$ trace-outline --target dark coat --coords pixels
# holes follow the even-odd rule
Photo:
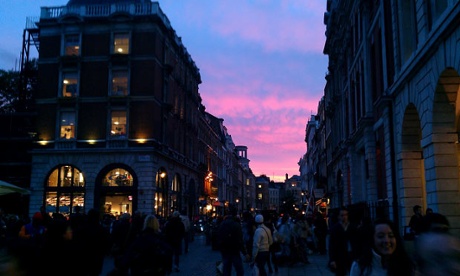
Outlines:
[[[164,229],[164,233],[166,240],[169,244],[175,248],[179,247],[181,246],[181,242],[184,236],[185,232],[185,228],[180,217],[171,217],[167,222],[165,225]]]
[[[329,252],[330,262],[334,261],[339,265],[345,260],[344,256],[351,254],[352,258],[356,257],[356,251],[358,247],[357,238],[357,227],[354,223],[350,223],[346,230],[342,227],[341,223],[337,223],[331,230],[330,237],[329,248]],[[349,244],[351,247],[351,251],[348,250]]]
[[[221,252],[225,253],[234,254],[238,254],[240,251],[243,255],[247,254],[245,246],[243,240],[243,236],[241,224],[232,216],[228,216],[220,225],[218,231],[218,246]]]
[[[171,269],[172,265],[172,258],[173,250],[169,244],[165,242],[161,236],[155,233],[153,229],[147,227],[133,242],[127,250],[120,263],[120,266],[125,270],[129,269],[132,276],[149,275],[167,275]]]

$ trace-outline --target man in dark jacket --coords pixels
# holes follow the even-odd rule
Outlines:
[[[232,271],[232,266],[234,266],[236,271],[236,276],[244,276],[244,271],[243,264],[240,252],[245,255],[247,260],[250,259],[243,241],[243,236],[242,231],[241,224],[238,218],[233,215],[227,215],[223,221],[220,225],[218,231],[218,240],[219,248],[221,252],[223,265],[223,276],[230,276]]]
[[[351,267],[352,262],[355,257],[357,246],[356,234],[357,232],[357,226],[349,221],[348,216],[348,210],[344,207],[340,209],[339,216],[339,222],[331,229],[329,247],[330,267],[335,270],[336,275],[347,275]]]
[[[164,233],[167,241],[173,249],[174,261],[174,271],[179,272],[179,256],[181,253],[181,247],[185,232],[185,227],[180,217],[180,213],[177,211],[175,211],[170,219],[166,223],[164,227]]]

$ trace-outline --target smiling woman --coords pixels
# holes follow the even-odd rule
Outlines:
[[[364,249],[362,255],[358,257],[357,261],[353,262],[350,272],[350,276],[367,275],[413,275],[415,266],[411,259],[405,250],[402,240],[398,234],[398,230],[394,225],[392,221],[385,219],[379,219],[374,222],[371,232],[365,235]]]

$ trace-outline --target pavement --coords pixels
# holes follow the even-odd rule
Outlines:
[[[212,276],[219,275],[217,272],[217,263],[221,261],[220,251],[212,250],[211,245],[206,245],[206,239],[204,235],[200,234],[195,236],[194,241],[189,243],[189,252],[180,256],[180,272],[172,272],[171,276]],[[277,274],[270,274],[268,275],[293,276],[307,275],[311,276],[320,275],[336,275],[327,268],[328,256],[324,255],[311,254],[309,257],[310,264],[303,264],[299,263],[289,267],[287,266],[280,266]],[[103,275],[104,276],[113,269],[113,260],[111,257],[107,257],[104,264]],[[244,263],[245,275],[252,275],[251,267],[248,263]],[[234,269],[232,269],[232,275],[236,275]]]

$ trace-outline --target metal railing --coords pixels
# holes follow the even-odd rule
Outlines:
[[[88,5],[59,6],[57,7],[42,7],[40,19],[56,19],[62,16],[69,15],[75,15],[83,17],[105,17],[117,13],[123,12],[134,16],[145,15],[156,15],[160,17],[167,28],[171,28],[170,21],[161,9],[158,3],[154,2],[148,3],[120,3],[110,4]]]

